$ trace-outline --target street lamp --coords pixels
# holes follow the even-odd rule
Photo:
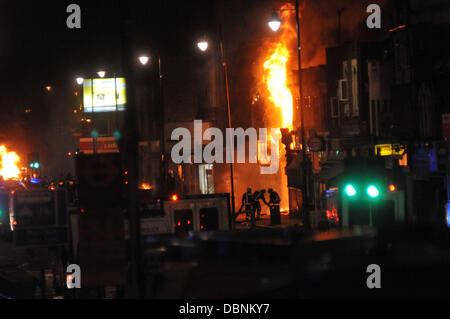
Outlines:
[[[277,12],[275,10],[272,14],[272,16],[268,23],[269,27],[275,32],[277,32],[281,26],[281,20]]]
[[[145,66],[149,62],[150,58],[147,56],[141,56],[138,58],[140,63]]]
[[[209,45],[210,44],[206,41],[199,41],[197,45],[199,49],[203,52],[204,52],[208,49]]]
[[[305,217],[305,223],[306,228],[310,228],[310,221],[308,209],[308,203],[307,176],[308,172],[307,165],[308,160],[306,156],[305,128],[304,113],[304,109],[302,101],[303,88],[302,77],[301,37],[300,28],[301,28],[299,16],[300,14],[299,5],[299,1],[295,0],[295,9],[280,9],[279,11],[295,11],[296,24],[297,34],[297,44],[298,66],[298,83],[300,111],[301,133],[302,155],[302,178],[304,195],[305,195],[302,201],[303,202],[302,206]],[[277,10],[274,10],[271,18],[268,22],[269,27],[274,31],[277,31],[281,25],[281,20],[278,15]]]
[[[222,60],[222,65],[224,69],[225,94],[227,109],[227,116],[228,124],[229,128],[232,128],[231,121],[230,95],[228,73],[228,68],[225,53],[223,42],[223,38],[221,25],[219,25],[219,34],[220,44],[219,42],[221,56]],[[231,189],[232,215],[234,219],[235,213],[235,202],[234,179],[234,175],[233,162],[235,161],[230,161],[230,179]],[[209,45],[207,41],[203,40],[196,44],[200,50],[204,52],[207,50]],[[233,137],[230,129],[230,141],[232,141]]]
[[[165,150],[166,149],[165,144],[165,119],[164,96],[164,86],[163,88],[164,81],[164,77],[162,65],[162,61],[160,56],[157,56],[158,70],[159,82],[159,86],[160,106],[161,116],[160,120],[161,124],[161,162],[163,174],[161,184],[161,197],[164,197],[167,189],[167,183],[166,179],[167,165]],[[137,58],[141,65],[146,66],[149,62],[151,60],[150,57],[144,54]]]
[[[97,73],[100,78],[104,78],[106,74],[106,72],[104,71],[101,71],[97,72]]]
[[[79,84],[77,85],[82,85],[84,82],[84,78],[82,77],[78,77],[76,80],[76,82]]]

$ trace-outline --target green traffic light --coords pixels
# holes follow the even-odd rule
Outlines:
[[[99,132],[96,130],[92,130],[91,132],[91,136],[95,139],[99,138]]]
[[[367,193],[370,197],[375,198],[379,196],[379,194],[380,194],[378,189],[374,185],[370,185],[367,190]]]
[[[356,191],[354,187],[352,187],[354,186],[350,184],[345,187],[345,191],[348,196],[352,197],[356,195]]]

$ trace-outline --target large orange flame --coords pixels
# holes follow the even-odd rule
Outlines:
[[[267,43],[268,49],[264,59],[262,80],[267,96],[271,103],[273,108],[269,112],[271,120],[269,124],[273,127],[290,129],[288,131],[293,131],[294,113],[294,102],[293,95],[289,87],[289,70],[294,69],[296,65],[292,65],[291,53],[295,47],[296,32],[292,22],[292,12],[293,6],[289,3],[280,8],[281,16],[283,23],[275,42],[271,41]],[[288,200],[287,175],[283,172],[287,164],[285,154],[285,149],[280,142],[279,156],[281,171],[280,186],[279,190],[281,199],[281,209],[284,213],[289,211]],[[278,112],[279,116],[275,115]]]
[[[20,170],[18,166],[19,160],[20,162],[20,157],[14,152],[8,152],[6,146],[2,145],[0,148],[0,176],[2,176],[4,180],[18,180],[20,177]]]
[[[294,7],[290,4],[285,4],[280,8],[281,12],[281,17],[283,22],[280,35],[276,43],[270,43],[267,57],[264,63],[264,70],[263,81],[269,94],[270,101],[280,110],[281,116],[278,125],[283,128],[287,128],[292,132],[293,126],[293,96],[288,86],[289,82],[288,76],[290,65],[291,51],[294,47],[294,42],[296,35],[295,29],[290,22],[292,17],[291,13]]]
[[[264,81],[270,94],[269,98],[273,102],[275,106],[281,110],[281,115],[282,117],[280,123],[281,127],[292,130],[293,126],[293,97],[287,85],[287,66],[290,56],[289,51],[284,43],[278,43],[272,50],[273,52],[265,62],[264,67],[265,72]]]

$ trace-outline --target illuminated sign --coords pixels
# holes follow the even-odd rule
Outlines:
[[[84,113],[103,112],[125,111],[126,102],[126,83],[125,78],[109,78],[107,79],[86,79],[83,84]]]
[[[111,137],[100,137],[95,139],[95,152],[100,154],[111,153],[119,153],[118,145],[115,138]],[[94,138],[81,138],[80,140],[79,149],[81,153],[88,154],[94,154]]]
[[[406,148],[405,146],[398,144],[383,144],[379,145],[375,145],[375,154],[381,156],[402,156],[405,154]]]

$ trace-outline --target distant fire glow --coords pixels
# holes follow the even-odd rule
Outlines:
[[[141,184],[139,188],[142,190],[152,190],[152,189],[151,185],[147,183],[142,183],[144,184]]]
[[[0,146],[0,176],[5,180],[18,180],[20,177],[20,171],[19,167],[20,157],[14,152],[8,152],[6,146]]]

